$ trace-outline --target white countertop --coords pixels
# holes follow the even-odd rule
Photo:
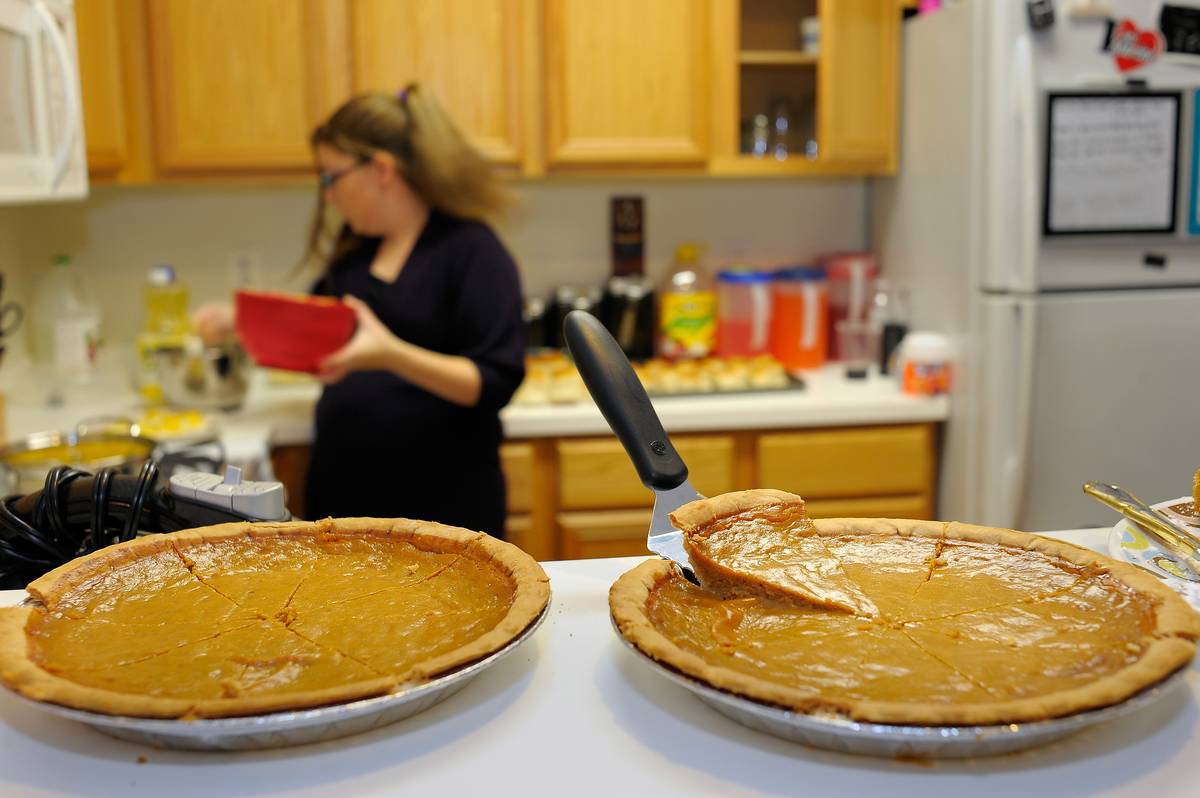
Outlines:
[[[740,429],[759,429],[945,421],[949,413],[948,397],[915,397],[902,394],[895,380],[872,373],[867,380],[846,380],[839,365],[805,373],[806,388],[795,390],[655,398],[653,403],[668,433]],[[212,414],[218,431],[232,462],[264,457],[269,446],[312,442],[313,408],[321,389],[316,381],[281,382],[266,371],[254,370],[245,403],[239,411]],[[14,369],[6,371],[2,388],[6,394],[6,437],[15,441],[37,431],[69,429],[86,418],[109,415],[138,416],[144,408],[122,369],[110,368],[100,371],[92,385],[70,389],[65,405],[48,408],[31,382]],[[589,401],[562,405],[508,406],[500,413],[506,436],[511,439],[571,435],[608,435],[611,431],[596,406]]]
[[[554,599],[548,621],[524,646],[451,697],[422,714],[358,736],[290,749],[230,754],[166,751],[115,740],[75,723],[32,711],[0,689],[0,795],[7,797],[77,795],[111,796],[272,795],[306,796],[481,795],[560,796],[860,796],[928,798],[932,796],[1154,796],[1196,796],[1200,750],[1200,667],[1193,665],[1177,697],[1039,749],[1001,757],[919,764],[823,752],[751,731],[715,712],[682,688],[666,681],[624,648],[611,629],[606,598],[609,585],[642,558],[548,562]],[[1108,530],[1084,530],[1051,534],[1103,551]],[[9,590],[0,600],[14,604],[23,593]]]

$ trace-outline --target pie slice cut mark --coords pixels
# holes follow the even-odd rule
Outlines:
[[[891,620],[910,616],[913,612],[918,592],[929,578],[942,546],[941,539],[904,537],[897,535],[851,535],[825,538],[824,543],[847,575],[874,604],[883,618]]]
[[[685,534],[685,548],[702,585],[723,597],[753,596],[804,601],[814,605],[866,616],[879,615],[878,608],[849,576],[814,528],[801,506],[765,508],[730,516]]]
[[[312,644],[272,621],[259,621],[244,627],[228,630],[204,642],[175,648],[155,657],[102,669],[71,671],[72,682],[122,693],[189,700],[201,700],[270,693],[289,693],[340,686],[377,677],[374,672],[329,650]]]
[[[941,704],[988,699],[988,695],[950,668],[913,645],[902,632],[881,625],[869,619],[797,602],[776,604],[753,598],[722,600],[673,576],[654,589],[647,602],[647,614],[653,626],[678,646],[712,666],[812,694],[815,708],[853,700],[890,701],[917,700]]]
[[[1054,595],[1071,588],[1087,573],[1086,569],[1036,551],[965,540],[946,540],[935,560],[929,578],[919,585],[908,610],[898,613],[896,620],[903,622],[952,617],[988,608],[999,608]]]
[[[986,687],[996,698],[1007,699],[1041,696],[1092,683],[1139,660],[1150,643],[1155,611],[1153,601],[1103,573],[1084,579],[1068,589],[1043,598],[981,609],[948,617],[906,623],[903,630],[926,651],[944,661],[971,680]]]
[[[414,583],[407,588],[373,592],[329,607],[293,604],[295,616],[288,627],[317,644],[331,647],[381,672],[405,674],[417,663],[435,658],[491,631],[507,613],[512,602],[513,586],[501,572],[485,563],[461,556],[451,566],[440,571],[436,577]],[[303,588],[313,594],[322,592],[321,574],[313,574]],[[335,591],[340,580],[327,588]]]

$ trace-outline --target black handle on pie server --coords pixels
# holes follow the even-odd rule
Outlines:
[[[576,366],[589,392],[611,428],[626,450],[644,485],[652,489],[665,490],[679,486],[687,479],[688,470],[667,435],[643,387],[622,350],[606,328],[593,316],[585,311],[573,310],[563,320],[563,335]]]

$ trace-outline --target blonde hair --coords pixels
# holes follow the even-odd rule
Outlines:
[[[313,148],[321,143],[367,162],[378,152],[387,152],[394,158],[397,171],[429,207],[457,217],[480,220],[500,216],[512,202],[512,196],[498,181],[486,159],[471,146],[433,94],[412,83],[395,95],[373,93],[357,95],[344,103],[323,123],[315,128],[310,138]],[[332,232],[327,229],[325,193],[321,191],[310,234],[306,261],[317,260],[330,264],[355,248],[363,239],[344,228],[331,248],[326,246]]]

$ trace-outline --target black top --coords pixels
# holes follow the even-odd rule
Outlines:
[[[325,388],[316,408],[316,431],[306,493],[306,514],[312,518],[347,516],[404,517],[442,522],[502,536],[505,514],[504,483],[498,460],[502,431],[498,415],[524,377],[524,337],[520,281],[515,262],[492,231],[482,223],[453,217],[434,211],[394,283],[383,282],[369,273],[380,240],[370,239],[335,264],[314,286],[314,293],[339,297],[349,293],[366,302],[383,323],[402,340],[437,352],[468,357],[477,365],[482,378],[481,398],[474,407],[463,407],[442,399],[387,371],[358,371]]]

